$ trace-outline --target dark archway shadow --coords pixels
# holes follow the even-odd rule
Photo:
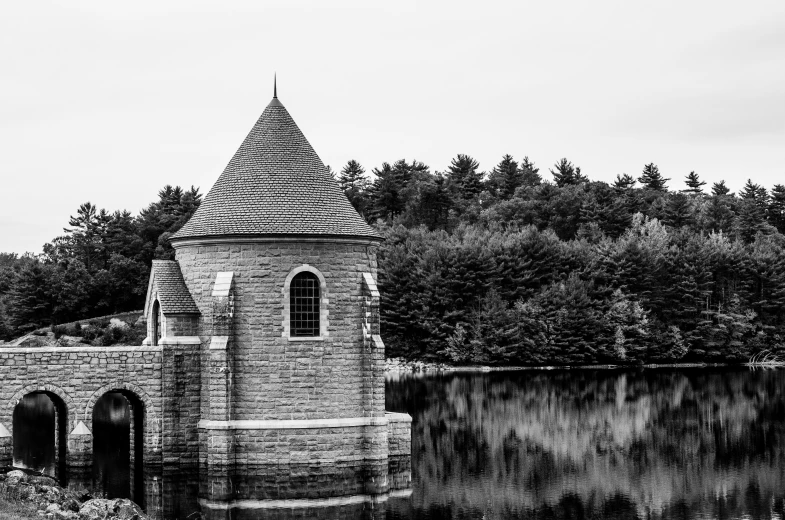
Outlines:
[[[93,408],[93,481],[95,488],[106,494],[107,498],[128,498],[145,508],[144,470],[144,434],[145,412],[143,402],[133,392],[119,389],[109,391],[100,397]]]
[[[60,397],[53,393],[45,391],[37,391],[25,395],[15,406],[13,414],[13,465],[38,471],[55,477],[63,487],[67,485],[66,459],[67,441],[67,407]]]

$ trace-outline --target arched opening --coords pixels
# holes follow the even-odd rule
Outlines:
[[[161,313],[160,304],[157,298],[154,302],[153,306],[152,327],[153,325],[152,341],[152,345],[155,346],[159,345],[159,342],[161,338],[161,329],[162,331],[161,322]]]
[[[96,488],[106,494],[107,498],[129,498],[144,508],[143,448],[144,444],[144,404],[134,393],[124,390],[113,390],[104,394],[96,403],[93,409],[93,483]]]
[[[320,337],[320,303],[321,295],[319,278],[313,273],[308,271],[299,272],[291,281],[290,288],[290,336],[295,337]]]
[[[64,486],[66,482],[67,412],[64,402],[54,393],[43,391],[26,394],[15,406],[13,414],[13,466],[32,469],[56,477]]]

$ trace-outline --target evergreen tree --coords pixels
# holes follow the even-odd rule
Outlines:
[[[695,195],[702,193],[702,186],[706,185],[706,182],[700,180],[698,175],[695,171],[691,171],[686,177],[685,184],[687,185],[687,189],[681,191]]]
[[[637,180],[646,188],[657,191],[667,191],[667,187],[666,182],[671,179],[665,178],[661,175],[657,166],[653,163],[650,163],[645,166],[641,176]]]
[[[348,161],[342,170],[339,176],[338,181],[341,188],[354,208],[363,216],[367,206],[366,192],[369,182],[364,169],[360,163],[353,159]]]
[[[736,219],[734,226],[736,231],[742,240],[747,243],[752,243],[758,233],[767,233],[768,229],[766,221],[765,213],[758,202],[754,199],[750,198],[740,200],[738,207]]]
[[[636,180],[630,175],[625,173],[623,174],[618,174],[613,184],[614,189],[615,189],[619,192],[625,192],[630,190],[635,186]]]
[[[721,231],[730,231],[733,226],[735,214],[731,202],[731,197],[724,195],[718,195],[710,198],[705,202],[700,211],[699,219],[701,228],[708,231],[720,232]]]
[[[768,207],[768,215],[770,223],[781,233],[785,234],[785,185],[779,184],[775,184],[771,192],[770,201]]]
[[[521,173],[522,186],[531,187],[542,185],[542,177],[538,174],[539,170],[532,161],[530,161],[529,157],[525,156],[520,164],[519,168]]]
[[[490,173],[488,182],[495,194],[502,199],[510,199],[513,195],[518,187],[522,185],[522,179],[518,168],[518,164],[511,155],[506,154]]]
[[[712,194],[716,196],[728,195],[730,193],[730,189],[726,185],[724,180],[721,181],[712,185]]]
[[[690,197],[682,193],[673,193],[668,196],[665,208],[665,213],[663,221],[666,225],[677,228],[693,224],[695,215],[693,206]]]
[[[52,283],[52,272],[53,268],[36,261],[23,267],[13,282],[6,299],[7,311],[10,325],[20,333],[26,333],[40,327],[50,325],[52,321],[53,305],[50,290]]]
[[[554,169],[550,170],[558,187],[562,187],[570,185],[576,185],[589,180],[581,174],[580,167],[575,166],[565,158],[562,158],[554,165]]]
[[[475,159],[470,156],[462,154],[458,154],[455,158],[452,159],[451,164],[448,168],[448,179],[458,188],[461,198],[466,199],[470,199],[476,197],[482,190],[482,173],[478,172],[479,164]]]
[[[381,219],[390,221],[403,212],[405,206],[405,202],[401,192],[403,188],[401,175],[388,163],[384,162],[381,168],[375,168],[373,172],[375,179],[370,189],[371,216],[375,219]]]

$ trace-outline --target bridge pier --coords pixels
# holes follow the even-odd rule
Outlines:
[[[13,450],[13,442],[11,434],[4,424],[0,422],[0,467],[9,466],[12,464]]]
[[[79,421],[74,429],[68,436],[66,458],[66,462],[69,478],[69,483],[76,485],[92,482],[93,449],[93,437],[92,433],[83,421]]]

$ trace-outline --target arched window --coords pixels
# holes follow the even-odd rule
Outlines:
[[[313,272],[303,271],[293,277],[290,286],[290,337],[320,337],[320,280]]]
[[[159,345],[159,340],[161,339],[162,333],[161,313],[159,301],[156,299],[153,305],[153,314],[152,318],[153,322],[152,345],[155,346]]]

